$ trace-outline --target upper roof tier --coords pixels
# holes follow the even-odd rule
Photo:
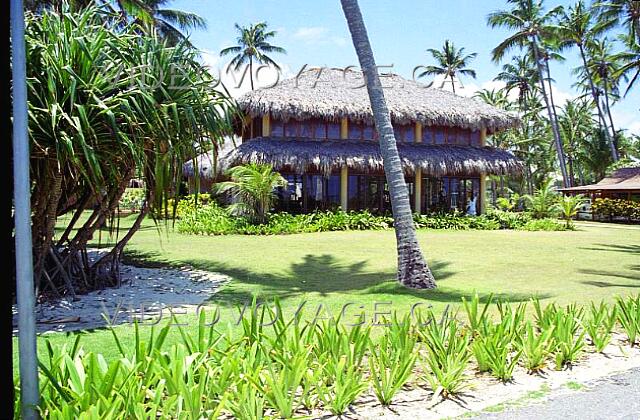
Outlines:
[[[318,118],[337,120],[346,117],[353,121],[373,122],[373,117],[362,71],[322,68],[315,68],[303,72],[293,78],[281,81],[273,87],[261,88],[241,96],[237,101],[241,110],[253,117],[261,116],[268,113],[273,117],[285,120],[292,118],[299,119]],[[478,130],[485,128],[491,133],[517,125],[519,120],[516,114],[499,109],[476,99],[458,96],[446,91],[428,87],[423,84],[394,75],[381,75],[381,81],[393,122],[402,124],[419,122],[427,126],[447,126]]]

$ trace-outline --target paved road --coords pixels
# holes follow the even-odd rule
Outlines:
[[[551,396],[542,402],[531,406],[507,409],[503,412],[482,414],[477,419],[540,419],[585,420],[620,419],[631,420],[640,419],[640,369],[634,369],[629,371],[590,383],[586,384],[587,388],[582,391],[578,391]]]

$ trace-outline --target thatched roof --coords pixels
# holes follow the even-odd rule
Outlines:
[[[316,170],[328,175],[345,165],[351,169],[366,173],[383,171],[383,164],[378,142],[351,141],[347,140],[325,141],[316,141],[305,139],[291,139],[261,138],[243,143],[222,159],[223,164],[229,167],[249,163],[259,163],[270,164],[277,170],[287,170],[302,174],[309,170]],[[407,143],[401,143],[397,145],[402,164],[407,174],[413,174],[416,168],[421,168],[423,174],[434,176],[454,175],[465,176],[476,176],[482,173],[491,174],[504,174],[520,172],[522,163],[508,151],[490,147],[480,147]]]
[[[229,167],[225,165],[225,162],[221,161],[220,157],[228,155],[236,147],[233,141],[225,141],[222,145],[218,145],[218,149],[216,153],[214,150],[199,155],[195,158],[186,162],[183,166],[183,176],[190,177],[194,177],[194,162],[197,167],[201,178],[206,179],[211,179],[219,176],[225,173]]]
[[[559,190],[567,192],[596,191],[627,191],[636,190],[640,191],[640,167],[634,168],[622,168],[615,171],[609,176],[604,178],[599,183],[588,185],[561,189]]]
[[[300,119],[317,118],[336,120],[346,117],[353,121],[362,121],[373,124],[373,118],[369,100],[362,73],[351,70],[320,68],[306,70],[296,77],[279,82],[276,86],[252,91],[240,97],[237,102],[241,110],[252,117],[261,116],[268,113],[277,118],[285,120],[292,118]],[[430,88],[423,84],[408,80],[396,75],[382,75],[381,79],[384,89],[386,101],[393,121],[401,124],[419,122],[426,126],[450,126],[478,130],[485,128],[491,133],[517,125],[520,119],[514,114],[491,106],[477,99],[462,97],[440,89]]]

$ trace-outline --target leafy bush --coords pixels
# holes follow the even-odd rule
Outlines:
[[[495,209],[491,209],[486,213],[485,217],[498,223],[500,229],[522,229],[526,224],[532,220],[531,214],[524,212],[516,212],[504,211]]]
[[[543,369],[550,359],[555,359],[557,369],[572,363],[586,350],[585,334],[601,337],[603,347],[617,319],[627,333],[630,345],[637,345],[640,326],[640,296],[619,297],[615,306],[604,303],[593,305],[586,323],[583,309],[573,304],[562,309],[553,303],[543,307],[539,300],[533,300],[535,322],[525,321],[526,302],[513,307],[498,300],[495,304],[499,318],[494,322],[488,315],[491,297],[482,305],[477,295],[464,303],[471,327],[463,325],[446,310],[441,320],[429,309],[424,318],[420,312],[415,320],[394,318],[380,338],[371,337],[371,325],[346,328],[339,320],[303,321],[299,311],[290,319],[283,318],[279,301],[274,301],[275,307],[254,304],[243,312],[240,333],[227,329],[221,332],[206,324],[205,313],[201,312],[195,332],[186,332],[174,321],[157,332],[153,327],[147,340],[143,340],[136,323],[132,341],[125,344],[113,329],[113,340],[121,355],[108,361],[102,355],[84,351],[80,343],[82,335],[77,335],[74,342],[57,347],[45,340],[46,351],[40,361],[41,387],[40,417],[59,419],[179,418],[190,419],[229,417],[256,419],[299,417],[315,409],[326,410],[340,416],[369,386],[383,404],[388,404],[396,393],[414,376],[418,382],[427,382],[436,396],[449,397],[470,386],[466,373],[471,355],[475,356],[480,371],[487,371],[504,382],[510,380],[518,363],[533,373]],[[424,360],[423,373],[413,376],[417,356]],[[177,342],[168,344],[169,328],[178,328]]]
[[[618,199],[600,198],[596,198],[592,204],[591,208],[594,215],[610,218],[617,217],[623,217],[629,219],[640,219],[640,202]]]
[[[559,213],[558,202],[558,193],[554,190],[551,182],[547,181],[532,195],[528,195],[524,196],[527,207],[533,217],[538,219],[555,217]]]
[[[133,212],[138,211],[141,209],[145,199],[145,192],[143,188],[127,188],[124,193],[120,199],[119,204],[120,209],[124,209],[129,210]]]
[[[570,230],[574,228],[571,226],[568,227],[560,223],[555,219],[544,218],[546,219],[534,219],[529,221],[523,225],[520,229],[528,231],[559,231]]]

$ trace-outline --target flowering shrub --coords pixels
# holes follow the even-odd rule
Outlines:
[[[603,198],[596,198],[592,205],[592,210],[594,215],[602,216],[611,218],[614,217],[624,217],[630,219],[640,219],[640,202],[636,202],[627,200]]]

